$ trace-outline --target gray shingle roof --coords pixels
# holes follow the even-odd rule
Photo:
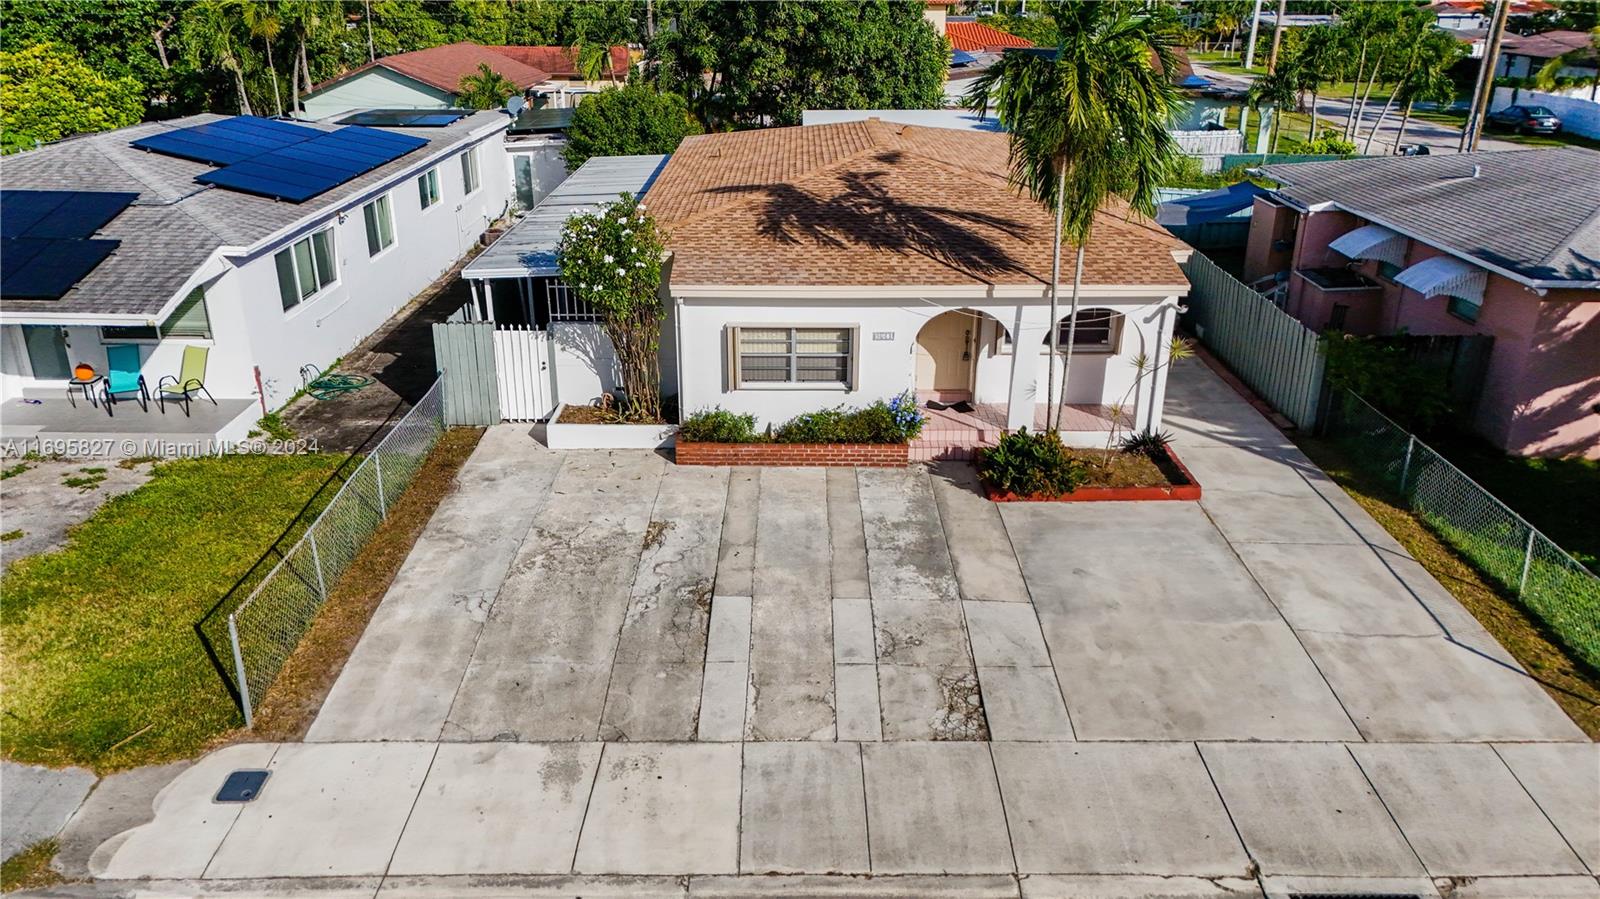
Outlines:
[[[133,148],[129,142],[148,135],[226,118],[212,113],[140,125],[63,141],[10,157],[3,162],[4,185],[9,189],[34,189],[138,192],[137,201],[95,235],[122,240],[121,247],[58,300],[0,300],[0,309],[13,321],[29,313],[155,316],[214,251],[221,247],[249,247],[300,221],[340,207],[389,178],[495,124],[503,127],[509,120],[497,111],[469,115],[444,128],[387,129],[429,140],[429,145],[365,174],[304,203],[294,204],[203,185],[192,179],[214,167]],[[320,130],[336,130],[340,126],[302,122]]]
[[[1299,204],[1309,206],[1327,203],[1397,230],[1422,241],[1509,272],[1529,282],[1588,282],[1600,289],[1600,153],[1580,148],[1556,148],[1415,157],[1385,157],[1263,166],[1264,174],[1284,185],[1276,192]]]

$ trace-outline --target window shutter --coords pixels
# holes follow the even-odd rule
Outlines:
[[[725,392],[731,392],[735,390],[741,381],[739,359],[739,327],[729,327],[726,331],[726,352],[727,358]]]
[[[209,339],[211,335],[203,288],[197,287],[181,302],[174,312],[161,326],[162,336],[167,337]]]

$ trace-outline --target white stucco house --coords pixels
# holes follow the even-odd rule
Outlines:
[[[859,405],[912,390],[923,402],[971,404],[971,411],[932,409],[925,458],[990,442],[1003,431],[1043,423],[1050,328],[1070,331],[1066,305],[1074,247],[1064,248],[1062,316],[1049,320],[1052,215],[1008,186],[1006,135],[868,120],[690,137],[662,165],[654,156],[590,162],[628,170],[620,180],[593,180],[587,165],[553,193],[541,234],[525,223],[512,230],[465,272],[479,280],[480,318],[521,308],[518,327],[547,328],[566,300],[555,277],[554,238],[578,196],[597,203],[616,196],[618,186],[642,197],[667,234],[670,256],[662,288],[669,315],[663,346],[664,379],[685,413],[715,407],[753,414],[763,425],[839,404]],[[1105,209],[1088,244],[1063,437],[1082,446],[1103,443],[1116,405],[1132,429],[1159,428],[1166,375],[1137,378],[1134,358],[1164,354],[1188,283],[1179,266],[1190,250],[1152,222],[1125,210]],[[544,404],[589,402],[597,383],[566,391],[557,377]]]
[[[282,406],[301,386],[301,366],[325,367],[365,337],[458,260],[507,209],[512,187],[502,136],[509,118],[501,112],[465,114],[443,127],[355,130],[352,141],[379,132],[409,136],[413,149],[297,202],[196,179],[218,177],[229,168],[132,145],[155,135],[189,136],[190,129],[232,121],[235,127],[285,126],[325,133],[347,131],[334,125],[310,125],[202,115],[79,137],[6,158],[3,173],[8,209],[57,200],[63,192],[131,195],[131,202],[92,232],[92,240],[116,242],[111,252],[53,296],[9,277],[23,259],[8,227],[5,284],[0,297],[0,395],[9,405],[1,425],[6,437],[105,430],[104,412],[65,403],[71,369],[82,361],[103,373],[109,346],[137,346],[140,369],[152,391],[161,376],[178,374],[185,346],[209,348],[205,382],[218,407],[194,406],[208,417],[202,430],[226,438],[239,437],[262,413]],[[136,431],[160,413],[118,404],[117,426]]]

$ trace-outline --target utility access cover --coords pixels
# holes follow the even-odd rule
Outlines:
[[[259,794],[270,774],[268,770],[248,769],[231,772],[214,798],[215,803],[241,803],[253,801]]]

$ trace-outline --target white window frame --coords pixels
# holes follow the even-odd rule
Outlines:
[[[440,205],[442,198],[442,192],[437,165],[418,176],[417,180],[420,209],[424,212]],[[423,184],[427,185],[432,189],[428,193],[424,193]]]
[[[1078,334],[1078,341],[1073,344],[1073,354],[1085,353],[1089,354],[1114,355],[1120,352],[1125,315],[1121,311],[1105,307],[1094,306],[1080,308],[1075,316],[1070,313],[1058,323],[1060,337],[1059,341],[1060,353],[1065,354],[1068,342],[1068,337],[1073,319],[1082,317],[1091,313],[1102,312],[1109,316],[1109,321],[1106,326],[1107,336],[1105,343],[1087,344],[1083,342],[1084,324],[1080,319]],[[1049,352],[1049,334],[1044,338],[1044,352]]]
[[[392,193],[385,193],[362,206],[363,224],[364,231],[367,239],[367,247],[370,259],[380,256],[392,249],[397,243],[397,236],[394,223]],[[389,237],[388,242],[375,250],[372,245],[373,232],[368,229],[367,215],[371,209],[375,217],[380,205],[388,226]],[[382,228],[378,229],[380,236]]]
[[[475,146],[467,149],[461,155],[461,162],[463,189],[463,196],[469,196],[477,191],[481,186],[481,173],[477,154],[479,149]]]
[[[779,322],[766,323],[751,322],[729,325],[726,329],[726,364],[727,368],[726,391],[743,390],[802,390],[854,392],[858,383],[860,344],[860,325],[855,323]],[[742,373],[741,355],[739,351],[740,333],[744,330],[780,330],[789,329],[789,352],[785,354],[790,360],[790,378],[798,371],[798,357],[819,355],[833,357],[841,354],[817,354],[800,353],[796,351],[798,332],[810,330],[845,331],[848,336],[849,348],[844,355],[846,363],[846,381],[744,381]]]
[[[331,225],[314,231],[284,247],[273,255],[274,265],[278,278],[280,304],[283,300],[283,283],[284,269],[279,259],[287,254],[290,261],[290,271],[294,274],[297,300],[283,308],[287,315],[339,285],[339,270],[337,237]],[[317,286],[307,293],[300,281],[299,259],[294,253],[302,244],[306,245],[309,259]],[[316,237],[326,233],[328,244],[328,259],[332,272],[328,280],[323,280],[323,273],[317,258]]]

